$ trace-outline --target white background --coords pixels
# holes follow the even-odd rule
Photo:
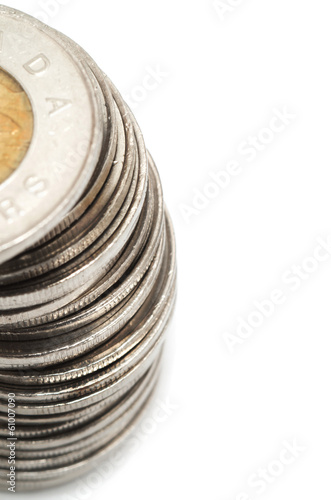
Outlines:
[[[59,500],[86,499],[168,499],[249,500],[259,498],[274,500],[330,498],[331,346],[331,255],[317,246],[331,234],[330,159],[331,74],[330,69],[330,2],[326,0],[225,0],[217,8],[211,0],[85,0],[51,1],[53,8],[41,0],[7,1],[8,5],[39,15],[82,45],[92,55],[124,95],[129,100],[160,171],[167,203],[175,224],[178,246],[179,288],[176,316],[169,338],[165,373],[155,406],[170,403],[172,408],[163,423],[154,423],[150,414],[140,431],[137,450],[121,455],[106,478],[98,473],[54,491],[15,498]],[[237,166],[222,188],[210,184],[212,177],[230,164]],[[151,71],[159,73],[150,90],[142,87]],[[238,326],[242,321],[260,324],[252,328],[244,327],[238,336]],[[283,112],[292,116],[283,123],[272,118]],[[255,141],[259,150],[247,152],[247,141]],[[300,451],[293,454],[284,451],[295,442]],[[262,302],[269,317],[255,313]],[[269,297],[278,298],[278,304],[271,306]]]

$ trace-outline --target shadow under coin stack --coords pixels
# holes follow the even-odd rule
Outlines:
[[[0,10],[0,30],[2,41],[0,83],[7,101],[15,97],[26,110],[20,116],[22,130],[29,108],[24,99],[29,99],[33,116],[33,133],[27,148],[28,132],[22,140],[25,155],[16,166],[13,157],[19,145],[12,148],[6,157],[6,171],[0,179],[0,489],[8,490],[8,394],[15,394],[16,490],[25,491],[54,486],[82,474],[129,433],[151,396],[158,378],[165,330],[174,307],[176,283],[175,243],[171,223],[164,207],[159,176],[152,159],[146,151],[142,136],[134,118],[114,86],[84,51],[68,38],[27,15],[1,5]],[[17,84],[5,84],[11,77]]]

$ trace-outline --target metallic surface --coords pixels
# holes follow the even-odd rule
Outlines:
[[[0,6],[0,29],[3,33],[0,66],[19,82],[29,97],[33,109],[34,119],[34,133],[30,147],[19,168],[4,183],[0,184],[0,263],[13,257],[43,236],[57,224],[65,214],[79,199],[88,183],[100,153],[102,137],[102,124],[98,118],[100,111],[92,82],[83,65],[70,53],[66,51],[42,29],[42,23],[34,22],[33,26],[29,17],[5,7]]]
[[[5,34],[0,64],[25,90],[32,106],[34,127],[30,146],[20,160],[12,161],[13,172],[0,186],[0,489],[6,489],[7,459],[7,393],[15,393],[17,491],[28,491],[53,486],[77,477],[118,445],[133,428],[147,406],[158,380],[166,331],[173,312],[176,295],[176,263],[175,240],[170,218],[164,206],[161,182],[152,157],[147,153],[141,132],[132,114],[115,87],[83,50],[65,36],[26,15],[0,6],[0,29]],[[18,57],[14,58],[7,40],[17,39]],[[57,72],[57,85],[51,82],[52,70]],[[17,207],[21,204],[26,208],[21,213]],[[18,220],[5,220],[8,214]],[[37,53],[46,56],[33,59]]]

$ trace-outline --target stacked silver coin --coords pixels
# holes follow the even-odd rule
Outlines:
[[[8,489],[8,394],[15,394],[16,488],[24,491],[53,486],[81,474],[120,441],[132,428],[152,395],[158,377],[165,330],[174,307],[176,284],[175,242],[170,220],[164,207],[160,180],[152,158],[146,151],[142,135],[133,116],[114,86],[85,52],[68,38],[28,16],[12,9],[0,7],[0,31],[3,37],[1,67],[12,74],[27,90],[35,116],[34,136],[26,157],[20,166],[0,187],[0,489]],[[9,54],[15,37],[15,59]]]

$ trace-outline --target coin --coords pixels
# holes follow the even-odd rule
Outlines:
[[[69,53],[64,51],[60,45],[35,23],[35,36],[31,36],[31,21],[23,14],[13,13],[12,9],[0,6],[0,30],[3,34],[0,67],[18,81],[30,99],[33,110],[34,131],[29,150],[13,174],[4,182],[0,183],[0,262],[7,260],[37,241],[56,225],[70,208],[77,202],[87,185],[100,153],[103,132],[98,115],[99,111],[91,80],[87,76],[83,65]],[[82,138],[90,144],[90,149],[82,154],[81,146]]]

